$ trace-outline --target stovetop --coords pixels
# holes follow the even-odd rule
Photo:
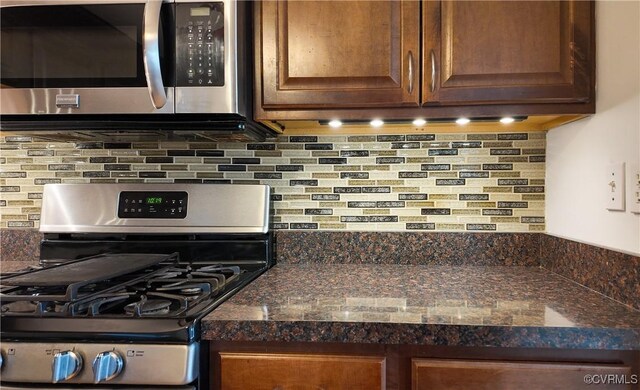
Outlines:
[[[5,316],[40,317],[155,318],[188,318],[207,313],[217,298],[249,278],[264,265],[213,262],[197,263],[179,262],[177,253],[172,255],[152,254],[131,254],[99,255],[17,275],[1,278],[0,283],[0,312]],[[131,272],[124,272],[119,263],[134,263],[141,260],[154,263]],[[75,279],[73,270],[79,275]],[[100,273],[107,273],[101,278]],[[91,271],[96,275],[92,278]]]
[[[11,275],[0,279],[0,307],[2,340],[74,340],[180,342],[188,342],[200,340],[200,319],[269,268],[267,263],[258,261],[232,262],[181,262],[175,255],[163,255],[167,259],[135,272],[117,276],[109,279],[60,285],[54,284],[22,286],[24,279],[31,280],[39,272],[65,268],[65,264]],[[86,259],[72,261],[73,265],[82,266]],[[106,260],[99,255],[88,259]]]

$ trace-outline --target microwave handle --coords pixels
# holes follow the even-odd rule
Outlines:
[[[161,108],[166,104],[167,99],[163,83],[160,65],[159,46],[159,35],[160,13],[162,4],[162,0],[147,0],[144,11],[143,30],[143,55],[145,75],[149,92],[153,106],[157,109]]]

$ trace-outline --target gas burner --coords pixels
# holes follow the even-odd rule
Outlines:
[[[37,303],[29,301],[18,301],[5,303],[1,306],[1,313],[29,313],[34,312],[37,308]]]
[[[161,315],[169,313],[171,305],[171,301],[167,299],[147,299],[146,296],[142,296],[140,301],[126,305],[124,309],[127,314],[141,316],[154,316]]]
[[[173,269],[173,268],[162,272],[164,273],[155,276],[155,278],[160,279],[168,279],[175,278],[186,272],[187,272],[187,270]]]
[[[211,286],[206,283],[196,283],[189,279],[178,282],[157,287],[155,291],[171,292],[171,293],[183,295],[196,295],[201,294],[204,292],[210,293],[212,289]]]
[[[184,295],[195,295],[199,294],[203,292],[202,288],[198,287],[186,287],[181,289],[180,288],[179,292]]]
[[[149,280],[149,285],[154,291],[163,292],[167,292],[173,294],[178,294],[187,297],[191,297],[204,294],[211,295],[211,293],[217,291],[220,286],[218,279],[210,280],[198,280],[198,281],[191,279],[155,279],[150,281]]]
[[[51,300],[37,300],[38,296],[36,294],[31,296],[34,300],[23,299],[17,300],[3,300],[0,311],[2,314],[17,315],[25,314],[48,315],[60,316],[67,312],[68,303],[66,302]]]
[[[229,272],[233,274],[238,274],[242,271],[241,270],[239,266],[225,266],[221,264],[212,264],[214,265],[205,266],[197,268],[194,272],[195,273],[202,272],[200,273],[213,272],[219,273],[222,272]]]

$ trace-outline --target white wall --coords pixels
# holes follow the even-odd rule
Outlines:
[[[608,248],[640,255],[640,216],[629,211],[619,212],[607,211],[605,199],[607,190],[606,169],[608,163],[626,161],[627,206],[632,195],[632,180],[634,172],[640,167],[640,1],[609,1],[596,2],[597,85],[596,90],[596,114],[589,118],[551,130],[547,139],[547,188],[546,221],[549,234]]]

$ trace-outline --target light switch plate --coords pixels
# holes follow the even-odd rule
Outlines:
[[[607,199],[606,208],[611,211],[625,211],[625,164],[623,163],[617,163],[611,164],[607,167],[606,188]]]

